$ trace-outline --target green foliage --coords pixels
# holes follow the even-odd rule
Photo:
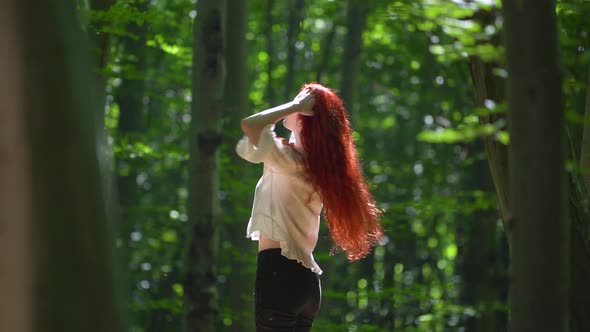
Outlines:
[[[497,11],[498,1],[378,1],[372,1],[363,38],[357,105],[346,105],[360,111],[353,124],[354,136],[368,181],[382,210],[386,240],[361,262],[350,263],[340,254],[328,256],[331,245],[324,222],[314,256],[325,271],[322,277],[324,300],[314,328],[320,331],[434,331],[460,330],[488,309],[499,317],[498,327],[506,322],[507,300],[499,296],[485,303],[466,299],[473,286],[466,281],[473,238],[472,231],[487,218],[499,219],[495,193],[483,189],[477,168],[484,156],[478,141],[488,135],[505,144],[510,143],[504,119],[481,125],[481,118],[506,112],[505,105],[487,102],[484,108],[475,107],[469,68],[469,57],[502,63],[504,50],[489,43],[499,38],[502,28],[501,18],[482,25],[476,16],[483,12]],[[107,63],[97,70],[106,77],[105,123],[120,182],[121,217],[119,244],[127,249],[128,285],[133,331],[180,331],[182,327],[184,245],[186,237],[187,170],[191,95],[192,22],[198,18],[193,0],[117,1],[108,10],[87,12],[89,33],[109,35]],[[252,322],[252,284],[233,284],[235,279],[254,280],[256,246],[243,236],[250,211],[254,187],[262,167],[237,160],[233,154],[235,132],[240,125],[224,121],[225,134],[220,157],[220,196],[223,212],[217,276],[220,299],[219,331],[235,331],[239,321]],[[269,25],[268,1],[250,0],[248,15],[248,92],[250,108],[243,114],[257,112],[282,101],[285,94],[288,16],[291,1],[275,1]],[[295,49],[295,86],[316,79],[321,68],[321,81],[339,90],[346,30],[345,1],[307,1]],[[588,1],[579,0],[558,1],[558,10],[565,79],[567,116],[574,131],[583,121],[583,100],[590,58]],[[506,253],[500,220],[487,238],[497,250],[489,269],[503,276],[506,272]],[[143,82],[134,95],[141,96],[132,108],[123,109],[122,85],[127,82]],[[122,114],[137,114],[137,130],[121,131]],[[139,49],[129,49],[129,40],[146,40]],[[506,290],[506,283],[480,286]],[[507,77],[501,65],[494,74]],[[333,31],[333,40],[329,47],[326,42]]]
[[[504,144],[508,144],[509,138],[507,131],[503,130],[506,126],[506,121],[503,119],[498,119],[494,124],[480,124],[478,116],[474,114],[470,114],[462,119],[462,123],[454,128],[444,128],[440,127],[435,131],[423,131],[417,136],[418,140],[433,143],[446,143],[469,142],[481,137],[488,136],[493,136],[499,141]]]

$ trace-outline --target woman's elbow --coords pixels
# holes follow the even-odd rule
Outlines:
[[[261,131],[256,129],[255,125],[246,118],[241,120],[241,128],[245,136],[255,145],[257,144],[259,138],[260,132]]]
[[[251,129],[251,125],[247,118],[243,118],[245,119],[242,119],[240,125],[241,123],[241,128],[244,133],[246,133],[250,131]]]

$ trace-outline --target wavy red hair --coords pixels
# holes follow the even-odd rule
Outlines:
[[[383,231],[380,224],[380,213],[369,190],[358,160],[356,148],[352,138],[349,118],[341,100],[332,90],[318,83],[309,83],[303,85],[301,90],[310,89],[315,96],[315,103],[313,107],[314,116],[298,115],[302,125],[300,136],[301,142],[306,154],[304,168],[309,179],[315,189],[319,194],[324,205],[324,215],[329,227],[330,235],[334,242],[334,247],[332,251],[341,249],[345,251],[349,260],[354,261],[366,256],[374,245],[383,237]]]

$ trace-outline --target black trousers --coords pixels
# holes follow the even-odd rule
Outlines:
[[[281,249],[267,249],[258,253],[255,289],[255,315],[257,332],[286,331],[301,332],[310,331],[315,317],[319,309],[321,300],[321,288],[319,276],[295,260],[291,260],[281,255]]]

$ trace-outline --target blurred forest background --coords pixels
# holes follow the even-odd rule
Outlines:
[[[30,36],[46,30],[50,40],[78,29],[82,32],[62,45],[77,45],[79,55],[88,48],[95,61],[77,74],[62,75],[56,66],[50,74],[65,80],[78,75],[66,85],[75,90],[78,81],[94,88],[85,101],[97,129],[100,150],[104,174],[95,169],[89,190],[105,187],[117,253],[108,255],[108,241],[101,256],[115,257],[116,276],[104,276],[105,280],[121,280],[121,288],[97,279],[98,290],[85,296],[106,294],[104,289],[116,289],[115,301],[128,313],[119,324],[135,332],[179,331],[199,327],[201,331],[254,331],[253,290],[257,245],[244,236],[261,165],[251,165],[238,158],[233,150],[241,135],[240,118],[293,99],[303,82],[318,81],[335,89],[347,104],[364,170],[383,213],[386,240],[364,259],[350,264],[342,254],[329,255],[331,243],[324,223],[314,255],[322,270],[323,301],[315,325],[316,331],[508,331],[511,238],[507,147],[509,143],[506,50],[502,36],[505,21],[499,1],[487,0],[347,0],[242,0],[210,1],[182,0],[78,0],[76,9],[44,4],[33,16],[41,18],[45,9],[56,20],[27,31]],[[590,165],[582,143],[585,113],[590,111],[590,1],[558,0],[556,5],[558,42],[567,146],[568,219],[571,223],[570,325],[573,331],[590,331],[590,229],[583,169]],[[78,140],[78,128],[75,122],[53,146],[49,138],[44,148],[59,150],[64,140],[91,147],[90,141]],[[46,66],[67,65],[79,56],[67,52]],[[80,247],[92,252],[101,246],[86,248],[83,242],[92,237],[80,224]],[[104,220],[99,208],[85,208],[81,215]],[[34,49],[41,55],[63,44],[49,42]],[[47,79],[48,94],[60,95],[60,84]],[[46,125],[60,132],[69,123],[55,119]],[[31,162],[63,158],[45,152]],[[54,251],[76,256],[76,246]],[[67,272],[74,268],[71,261],[60,268]],[[62,202],[62,207],[78,206],[76,202]],[[530,39],[545,39],[544,30]],[[58,174],[71,176],[67,168]],[[110,234],[99,226],[98,234]],[[72,194],[87,197],[87,191]],[[561,269],[548,263],[546,269]],[[96,314],[106,309],[97,305]],[[280,135],[287,132],[277,125]]]

